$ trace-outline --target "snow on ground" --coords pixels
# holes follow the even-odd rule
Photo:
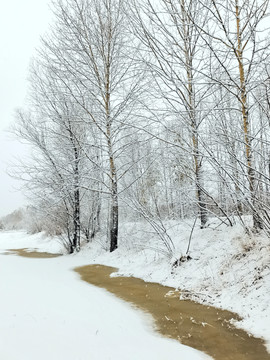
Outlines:
[[[248,236],[240,225],[229,227],[214,222],[205,229],[195,228],[192,235],[190,251],[191,260],[181,263],[176,269],[171,265],[186,253],[192,226],[192,222],[177,224],[173,222],[167,224],[168,231],[175,245],[174,257],[170,259],[159,252],[152,249],[161,247],[154,236],[141,231],[143,225],[128,224],[123,232],[119,249],[112,256],[105,252],[97,257],[95,251],[91,251],[96,262],[117,266],[122,275],[131,275],[142,278],[147,281],[157,282],[187,291],[188,297],[196,301],[212,305],[238,313],[244,320],[235,324],[258,337],[263,337],[266,341],[267,347],[270,353],[270,240],[265,236]]]
[[[162,360],[170,358],[179,358],[189,360],[198,360],[209,359],[209,357],[198,351],[182,345],[176,341],[163,338],[152,330],[150,318],[107,292],[83,282],[72,268],[89,263],[87,252],[83,252],[78,256],[68,256],[46,259],[34,259],[24,258],[14,255],[3,255],[6,249],[30,247],[45,251],[57,252],[60,248],[60,244],[39,234],[30,236],[23,232],[0,232],[0,358],[7,360],[65,360],[139,360]]]
[[[158,282],[165,285],[185,290],[188,297],[196,301],[212,305],[238,313],[244,319],[235,325],[242,328],[256,336],[264,338],[269,352],[270,351],[270,240],[265,236],[248,236],[239,224],[231,227],[219,223],[214,219],[205,230],[196,226],[192,235],[190,251],[191,260],[181,263],[176,269],[171,265],[186,253],[192,226],[192,221],[179,224],[175,222],[167,222],[166,226],[175,246],[174,256],[170,258],[158,249],[162,249],[162,245],[155,235],[149,229],[146,224],[126,223],[120,230],[119,249],[111,254],[99,247],[104,241],[101,237],[95,244],[91,244],[76,256],[85,257],[91,262],[114,266],[119,268],[119,274],[138,277],[148,281]]]
[[[173,257],[167,256],[163,253],[164,248],[160,242],[145,223],[127,223],[120,228],[119,248],[111,254],[106,249],[104,237],[100,236],[94,243],[85,245],[79,254],[64,257],[71,267],[75,260],[82,263],[97,263],[112,266],[119,268],[118,274],[139,277],[147,281],[157,282],[180,289],[185,291],[184,295],[197,301],[233,311],[237,313],[244,319],[236,324],[256,336],[265,338],[269,353],[270,351],[270,240],[265,236],[248,236],[240,225],[229,227],[214,220],[207,228],[202,230],[196,227],[192,235],[190,251],[191,261],[181,262],[177,268],[171,265],[186,252],[193,223],[188,221],[180,224],[171,221],[166,223],[166,227],[175,245]],[[42,235],[29,236],[22,233],[12,240],[9,234],[2,233],[1,239],[7,235],[9,247],[30,247],[46,251],[57,252],[62,247],[59,242],[46,238]],[[7,242],[3,241],[5,247]]]

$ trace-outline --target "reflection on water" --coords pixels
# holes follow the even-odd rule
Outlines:
[[[182,301],[179,300],[179,295],[174,289],[155,283],[147,283],[140,279],[129,277],[110,277],[111,273],[118,269],[99,265],[88,265],[74,269],[80,274],[83,280],[89,283],[105,289],[125,300],[135,305],[139,308],[149,313],[153,316],[157,330],[164,336],[179,340],[181,343],[205,352],[217,360],[270,360],[270,355],[266,350],[263,340],[250,336],[245,331],[237,329],[231,325],[231,318],[238,319],[237,315],[227,311],[223,311],[216,308],[202,305],[196,303],[188,300]]]

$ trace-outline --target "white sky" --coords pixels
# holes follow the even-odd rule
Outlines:
[[[23,205],[25,202],[23,195],[17,190],[20,186],[20,183],[11,178],[5,173],[9,162],[15,157],[19,157],[26,152],[25,147],[16,140],[11,138],[11,135],[6,131],[11,126],[14,119],[14,110],[18,107],[23,106],[27,90],[27,83],[28,69],[31,58],[34,54],[35,50],[39,45],[40,36],[45,33],[48,28],[49,23],[52,16],[49,7],[49,0],[0,0],[0,42],[1,46],[0,67],[0,216],[4,215]]]

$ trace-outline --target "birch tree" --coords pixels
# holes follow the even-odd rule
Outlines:
[[[207,221],[207,208],[205,196],[203,174],[203,164],[204,160],[202,148],[200,146],[200,133],[206,113],[205,103],[210,93],[210,86],[203,82],[201,74],[205,64],[203,60],[205,51],[200,46],[200,32],[193,22],[199,23],[203,28],[207,20],[206,14],[198,2],[190,1],[161,0],[157,2],[146,0],[132,3],[134,30],[146,49],[143,57],[148,64],[149,70],[154,76],[153,82],[156,83],[161,100],[166,104],[164,108],[159,104],[157,108],[161,110],[159,115],[155,112],[157,127],[163,127],[163,133],[170,133],[169,141],[191,158],[188,166],[192,169],[196,195],[201,227],[204,227]],[[161,114],[165,111],[169,113],[172,120],[163,122]],[[168,137],[161,134],[160,139]],[[145,55],[150,52],[150,56]]]
[[[206,26],[196,25],[208,48],[211,52],[211,56],[214,60],[210,69],[209,76],[209,81],[213,81],[224,88],[230,95],[238,108],[238,114],[240,134],[240,138],[235,138],[238,144],[238,149],[237,162],[246,174],[248,187],[244,183],[243,186],[249,194],[246,198],[246,205],[252,210],[254,229],[261,229],[263,226],[263,220],[258,197],[258,173],[256,173],[256,156],[254,135],[256,136],[253,131],[257,121],[256,112],[256,104],[252,100],[252,95],[259,84],[259,68],[267,61],[269,54],[266,41],[265,19],[269,11],[269,0],[255,1],[243,0],[228,0],[224,2],[219,2],[215,0],[209,1],[200,1],[203,6],[209,13],[209,20]],[[242,149],[244,156],[243,160],[241,159]]]
[[[72,0],[62,1],[54,1],[54,8],[57,24],[51,34],[44,38],[42,48],[39,55],[53,74],[67,91],[71,99],[83,110],[85,115],[83,120],[85,124],[96,128],[96,133],[106,158],[104,165],[104,170],[106,186],[106,192],[110,194],[110,229],[109,233],[110,251],[114,251],[117,247],[119,208],[119,180],[127,170],[118,170],[117,160],[122,153],[121,146],[121,140],[123,136],[128,136],[126,126],[134,117],[133,111],[142,77],[140,76],[134,60],[136,49],[129,46],[131,40],[128,36],[128,22],[123,9],[125,3],[124,0]]]
[[[22,170],[29,178],[28,184],[34,195],[39,197],[39,201],[46,208],[51,208],[51,215],[54,208],[62,208],[66,224],[65,228],[68,240],[69,252],[79,251],[81,239],[81,215],[82,199],[86,200],[86,191],[90,191],[90,179],[86,175],[86,171],[90,171],[89,157],[94,155],[90,150],[90,134],[81,120],[82,114],[82,109],[68,97],[64,90],[44,65],[36,61],[31,70],[31,91],[29,97],[29,104],[28,113],[22,111],[18,112],[16,132],[32,146],[35,155],[31,164],[27,166]]]

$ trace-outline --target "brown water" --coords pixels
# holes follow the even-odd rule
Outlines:
[[[56,254],[44,252],[30,251],[26,248],[23,248],[19,249],[9,249],[3,254],[8,255],[18,255],[23,257],[32,258],[52,258],[61,256],[61,254]]]
[[[110,277],[111,273],[118,270],[114,268],[98,265],[88,265],[74,269],[76,270],[84,281],[107,290],[126,301],[130,302],[153,316],[157,330],[164,336],[178,340],[184,344],[202,351],[210,355],[216,360],[270,360],[270,355],[266,350],[263,340],[248,335],[245,331],[237,329],[229,323],[232,318],[239,319],[237,315],[227,311],[223,311],[216,308],[202,305],[187,300],[183,301],[179,301],[179,294],[172,288],[155,283],[145,282],[141,279],[130,277]]]
[[[74,269],[80,274],[82,280],[99,287],[104,288],[122,299],[131,303],[137,307],[152,315],[155,322],[156,330],[164,336],[178,340],[184,344],[202,351],[210,355],[216,360],[270,360],[270,355],[266,350],[263,340],[248,335],[245,331],[237,329],[229,323],[231,319],[239,319],[238,315],[212,307],[201,305],[191,301],[186,300],[179,301],[180,292],[176,291],[172,288],[155,283],[145,282],[140,279],[132,277],[110,277],[110,274],[118,270],[117,269],[100,265],[88,265]],[[25,257],[32,258],[50,258],[62,255],[43,252],[29,251],[27,248],[7,250],[6,254],[14,254]]]

